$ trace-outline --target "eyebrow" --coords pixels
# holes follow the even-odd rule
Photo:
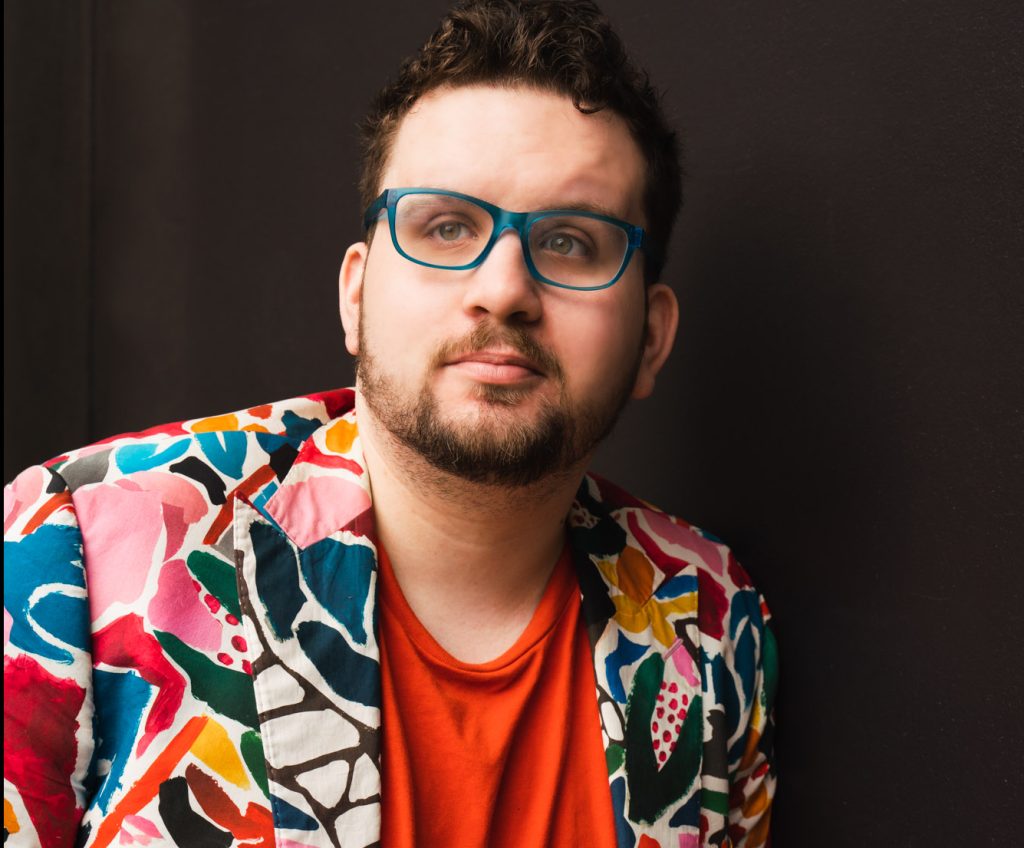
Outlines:
[[[561,204],[536,211],[578,211],[589,212],[620,220],[625,220],[622,214],[601,204],[586,202],[578,202]]]
[[[530,210],[508,210],[512,211],[524,211],[529,213],[536,212],[562,211],[569,212],[578,211],[594,213],[618,220],[627,221],[627,217],[623,216],[620,212],[602,204],[585,201],[575,201],[546,206]],[[483,199],[464,191],[424,185],[416,187],[426,191],[456,191],[471,198]]]

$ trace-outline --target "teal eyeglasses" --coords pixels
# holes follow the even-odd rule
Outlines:
[[[586,210],[550,210],[534,212],[511,212],[472,196],[440,189],[418,188],[395,188],[386,190],[366,209],[363,226],[368,230],[386,209],[392,241],[396,250],[407,260],[431,268],[468,271],[482,264],[501,235],[508,229],[518,231],[526,264],[532,276],[542,283],[575,290],[590,291],[610,287],[621,277],[637,248],[646,248],[644,229],[620,220]]]

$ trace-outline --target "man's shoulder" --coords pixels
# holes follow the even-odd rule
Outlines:
[[[618,557],[618,568],[652,572],[644,581],[645,585],[649,582],[656,597],[696,590],[711,603],[728,606],[740,595],[753,595],[742,602],[752,601],[759,605],[757,592],[749,575],[737,560],[729,546],[714,534],[631,494],[611,481],[591,473],[585,477],[585,487],[597,508],[609,517],[621,531],[622,551],[633,551],[632,555]]]
[[[354,407],[354,390],[338,389],[245,408],[239,411],[185,420],[108,438],[26,468],[5,487],[5,540],[14,541],[33,534],[45,525],[76,526],[109,539],[148,529],[157,535],[164,524],[168,539],[179,545],[186,529],[205,538],[221,535],[230,521],[230,506],[236,497],[260,503],[274,494],[293,466],[312,450],[319,433],[326,431],[330,443],[330,421],[343,418]]]
[[[728,547],[715,535],[632,494],[620,486],[594,473],[587,473],[585,480],[590,493],[602,509],[637,540],[643,539],[648,544],[644,547],[655,546],[659,541],[663,545],[696,545],[700,549],[709,552],[713,550],[724,556],[732,555]]]
[[[84,485],[168,467],[172,470],[175,462],[186,461],[191,456],[229,477],[237,476],[248,454],[272,455],[276,452],[293,457],[305,439],[329,421],[345,414],[354,406],[354,390],[346,388],[319,392],[252,406],[239,410],[158,425],[139,431],[119,434],[64,453],[40,464],[52,474],[63,479],[72,491]]]

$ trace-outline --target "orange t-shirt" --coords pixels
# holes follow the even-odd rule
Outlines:
[[[379,626],[382,678],[382,848],[523,848],[569,845],[615,848],[614,822],[596,700],[591,651],[580,611],[578,586],[567,548],[560,557],[531,621],[513,646],[495,660],[478,664],[461,663],[440,646],[417,619],[402,594],[385,553],[381,550]]]

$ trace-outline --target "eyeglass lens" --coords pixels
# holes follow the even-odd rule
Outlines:
[[[619,271],[628,247],[628,235],[623,229],[607,221],[569,213],[545,216],[533,221],[528,231],[529,255],[540,275],[562,285],[583,287],[600,286],[612,280]],[[485,249],[492,235],[494,220],[487,210],[466,199],[437,194],[409,194],[401,197],[395,208],[395,233],[399,248],[416,261],[444,267],[458,267],[472,264]]]

